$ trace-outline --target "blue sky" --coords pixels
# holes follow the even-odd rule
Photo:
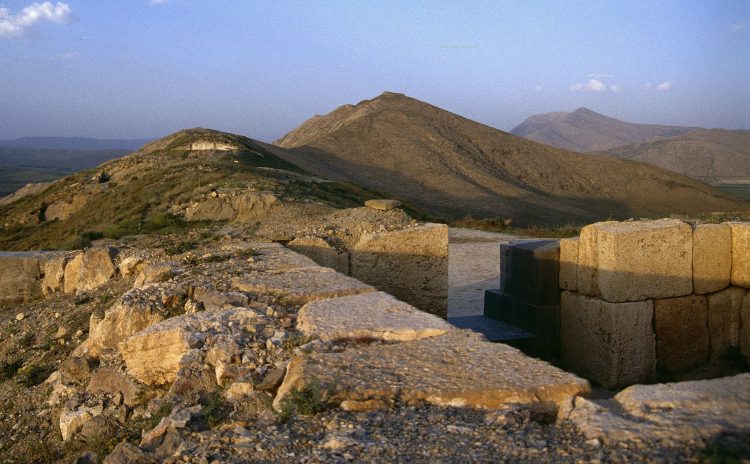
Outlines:
[[[750,129],[750,1],[508,1],[464,2],[413,1],[269,2],[205,0],[73,0],[33,3],[28,0],[0,0],[0,139],[37,135],[133,138],[162,136],[181,128],[203,126],[242,134],[270,142],[315,114],[325,113],[344,103],[355,103],[387,91],[401,92],[506,131],[533,113],[569,111],[582,106],[627,121]]]

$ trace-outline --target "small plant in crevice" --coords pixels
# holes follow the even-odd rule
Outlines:
[[[313,377],[303,385],[301,389],[292,390],[281,402],[277,416],[279,423],[286,423],[293,417],[298,414],[308,416],[322,412],[330,408],[329,402],[335,390],[335,384],[324,386],[318,378]]]

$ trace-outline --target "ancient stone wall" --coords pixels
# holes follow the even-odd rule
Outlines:
[[[319,264],[328,267],[372,285],[418,308],[444,318],[447,316],[448,272],[448,229],[446,225],[429,223],[409,227],[399,230],[365,233],[353,244],[345,249],[337,249],[319,237],[301,237],[289,243],[288,247],[314,260]]]
[[[670,374],[681,374],[739,352],[750,361],[750,223],[690,224],[674,218],[651,221],[602,222],[583,227],[580,237],[562,240],[512,244],[501,250],[502,264],[501,290],[487,297],[485,313],[536,333],[540,342],[556,343],[564,365],[608,387],[618,387],[655,380],[657,370]],[[559,285],[559,322],[551,310],[543,311],[546,304],[555,305],[555,300],[545,300]],[[557,286],[551,282],[550,273],[558,272]]]
[[[103,284],[116,276],[130,272],[130,269],[121,269],[123,264],[127,267],[135,264],[125,258],[118,268],[117,249],[110,247],[92,247],[85,251],[63,252],[0,252],[0,306],[27,302],[49,296],[57,292],[71,293],[93,289]]]
[[[238,147],[234,145],[225,143],[205,140],[201,140],[189,144],[189,149],[194,151],[201,150],[212,150],[225,151],[236,150]]]

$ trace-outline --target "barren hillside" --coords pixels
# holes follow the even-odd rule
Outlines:
[[[647,142],[681,135],[698,128],[647,124],[638,124],[626,122],[605,116],[585,108],[579,108],[572,112],[557,112],[535,115],[530,117],[509,132],[535,141],[560,148],[581,152],[604,150],[624,145]]]
[[[289,150],[276,150],[277,155],[317,175],[356,182],[390,194],[436,215],[455,218],[471,215],[482,217],[512,217],[515,224],[564,223],[570,221],[589,221],[610,217],[619,218],[657,216],[673,213],[696,213],[747,209],[747,205],[702,183],[647,164],[574,153],[533,142],[472,121],[402,94],[384,93],[379,97],[361,102],[355,106],[345,105],[324,116],[316,116],[276,142],[278,146]]]

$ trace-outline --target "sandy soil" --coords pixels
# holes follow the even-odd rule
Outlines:
[[[499,287],[500,244],[520,237],[514,235],[488,232],[458,228],[450,228],[449,233],[449,282],[448,317],[466,316],[483,314],[483,308],[484,290]]]

